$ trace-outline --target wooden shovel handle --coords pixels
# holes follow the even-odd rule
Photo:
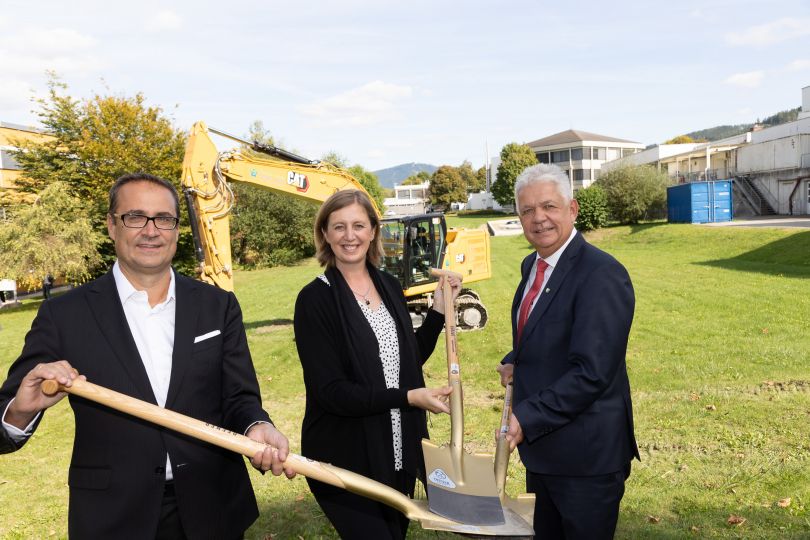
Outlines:
[[[442,287],[444,302],[445,332],[446,350],[448,374],[448,384],[452,389],[450,396],[451,431],[450,446],[457,462],[461,464],[461,455],[463,451],[464,418],[463,409],[463,392],[460,371],[460,364],[457,351],[457,333],[455,303],[452,296],[452,290],[448,280],[445,280]],[[447,270],[431,269],[432,276],[456,277],[461,281],[462,275]]]
[[[41,390],[47,395],[53,395],[60,391],[81,397],[195,438],[252,458],[256,453],[265,449],[268,445],[251,439],[245,436],[94,384],[82,379],[74,379],[68,388],[53,380],[42,381]],[[285,465],[291,468],[297,473],[378,501],[398,509],[413,519],[424,518],[424,513],[406,496],[394,489],[368,478],[341,468],[311,460],[297,454],[289,453]]]
[[[513,384],[511,380],[506,385],[503,409],[500,428],[497,441],[494,466],[496,486],[502,501],[505,496],[506,475],[509,461],[510,452],[509,443],[506,438],[510,420],[513,388]]]

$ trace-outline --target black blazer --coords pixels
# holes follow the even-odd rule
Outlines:
[[[165,478],[165,455],[170,455],[181,521],[188,537],[216,539],[235,536],[246,529],[259,514],[243,458],[237,454],[195,440],[78,397],[69,396],[75,419],[75,438],[68,479],[70,489],[69,536],[76,539],[93,538],[141,539],[153,537],[157,528]],[[270,421],[267,413],[262,410],[258,384],[247,344],[240,308],[234,295],[175,273],[176,315],[172,370],[166,408],[241,433],[256,420]],[[0,410],[4,410],[25,374],[38,363],[65,359],[90,381],[148,402],[156,403],[148,378],[126,321],[112,272],[67,294],[43,303],[26,338],[22,354],[10,368],[9,377],[0,390]],[[221,334],[194,344],[195,337],[220,329]],[[5,438],[0,438],[4,452],[18,449]]]
[[[623,266],[611,256],[587,243],[578,232],[561,256],[527,321],[519,343],[516,336],[518,310],[527,280],[536,256],[534,252],[525,258],[521,267],[522,278],[512,304],[513,349],[504,359],[504,363],[514,363],[514,413],[522,428],[525,439],[519,446],[521,459],[528,470],[535,473],[574,476],[600,475],[622,470],[638,452],[634,435],[631,396],[625,361],[627,343],[634,310],[634,294],[630,278]]]
[[[386,389],[383,371],[375,336],[355,301],[349,300],[350,313],[355,325],[366,325],[374,350],[367,356],[353,355],[347,340],[347,328],[351,323],[343,316],[335,298],[335,282],[329,285],[317,278],[302,289],[296,301],[294,326],[296,343],[303,370],[307,399],[302,428],[301,452],[307,457],[340,466],[390,485],[394,485],[394,463],[390,409],[400,407],[402,418],[404,469],[416,477],[424,477],[421,439],[428,437],[424,411],[408,406],[407,390],[425,386],[421,368],[432,352],[444,323],[443,316],[431,309],[415,336],[415,351],[410,349],[414,342],[405,334],[414,332],[400,284],[393,276],[370,268],[373,279],[397,325],[401,360],[399,389]]]

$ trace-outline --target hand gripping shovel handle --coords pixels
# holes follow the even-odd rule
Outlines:
[[[461,463],[461,455],[463,451],[463,434],[464,430],[463,407],[463,394],[457,348],[457,333],[455,303],[452,296],[452,291],[449,282],[445,280],[442,287],[444,300],[445,332],[447,365],[448,369],[448,384],[453,389],[450,398],[451,434],[450,447],[456,456],[457,463]],[[462,275],[446,270],[430,269],[431,275],[438,277],[455,277],[462,281]]]
[[[511,414],[511,408],[513,387],[513,383],[510,379],[506,386],[505,393],[503,410],[496,448],[494,469],[495,473],[495,480],[501,500],[504,500],[506,479],[510,453],[509,443],[506,438]]]

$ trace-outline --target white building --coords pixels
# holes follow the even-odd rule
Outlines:
[[[429,204],[428,190],[429,188],[429,182],[425,182],[421,184],[407,185],[394,185],[395,196],[384,200],[386,208],[386,215],[409,215],[425,213]]]
[[[810,214],[810,86],[802,88],[802,109],[797,120],[716,141],[686,145],[660,145],[631,156],[604,164],[602,170],[609,170],[625,165],[652,164],[665,171],[677,182],[684,182],[723,179],[733,179],[735,216],[747,213],[792,215]]]
[[[571,129],[540,139],[527,143],[530,148],[534,151],[540,163],[549,163],[557,165],[567,172],[572,182],[573,191],[587,187],[599,177],[603,163],[639,152],[644,149],[644,145],[637,142]]]

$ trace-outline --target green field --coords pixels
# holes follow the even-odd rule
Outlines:
[[[622,508],[616,538],[810,538],[810,360],[810,231],[730,228],[655,224],[605,229],[587,237],[625,264],[634,282],[638,302],[627,356],[642,462],[634,462]],[[295,267],[236,273],[236,285],[267,410],[297,451],[305,398],[300,367],[296,355],[291,321],[296,292],[320,271],[316,264],[312,260]],[[65,401],[49,411],[34,438],[19,453],[0,456],[0,538],[60,538],[66,536],[67,472],[72,436],[72,418]],[[475,285],[491,315],[485,330],[460,334],[459,347],[465,377],[466,435],[469,449],[493,451],[492,433],[499,421],[501,392],[494,369],[509,347],[509,307],[519,276],[518,262],[531,250],[522,236],[492,238],[493,279]],[[246,538],[335,538],[301,478],[292,481],[253,474],[261,515]],[[0,367],[4,372],[18,353],[39,301],[28,302],[20,309],[0,313]],[[426,365],[431,384],[440,384],[446,371],[442,346]],[[449,420],[433,415],[430,421],[431,437],[440,442],[449,440]],[[522,492],[524,471],[513,455],[509,484],[511,494]],[[451,538],[447,534],[426,533],[413,523],[411,538]],[[451,225],[476,226],[487,218],[451,218]],[[745,522],[730,525],[729,517],[738,515]]]

